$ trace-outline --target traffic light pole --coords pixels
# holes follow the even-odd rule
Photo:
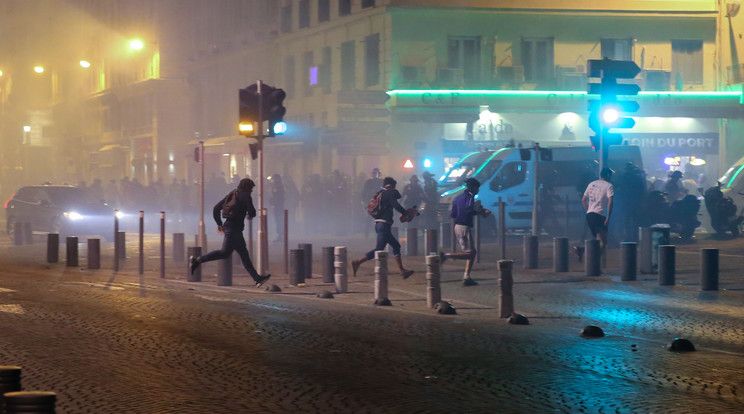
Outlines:
[[[534,162],[534,190],[532,218],[532,236],[538,236],[538,220],[539,186],[539,173],[538,173],[540,149],[539,143],[535,143],[534,146],[535,157]]]
[[[206,237],[204,217],[204,210],[205,198],[204,187],[205,185],[204,180],[205,176],[204,155],[204,141],[199,141],[199,154],[200,176],[200,208],[198,230],[198,241],[197,245],[205,249],[206,247]]]
[[[268,270],[268,245],[267,222],[267,217],[264,213],[264,148],[263,109],[262,80],[257,80],[258,108],[259,115],[258,120],[258,147],[259,175],[259,216],[258,240],[259,244],[258,270],[259,274],[264,275]]]

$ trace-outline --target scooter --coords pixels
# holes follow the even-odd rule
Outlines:
[[[724,195],[721,189],[721,184],[719,181],[717,185],[706,190],[704,194],[706,208],[711,220],[711,225],[718,234],[723,234],[729,231],[735,236],[738,236],[740,232],[739,228],[744,218],[741,214],[737,215],[737,207],[732,198]]]
[[[648,225],[660,223],[666,223],[670,225],[670,231],[677,234],[684,240],[689,240],[694,235],[695,229],[701,225],[697,217],[701,204],[695,195],[687,195],[681,199],[669,204],[667,199],[665,193],[658,191],[652,191],[647,194],[646,207]]]

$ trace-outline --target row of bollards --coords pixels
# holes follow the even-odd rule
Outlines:
[[[22,391],[21,382],[21,376],[22,368],[18,366],[0,366],[0,400],[2,408],[1,412],[7,414],[54,414],[56,410],[56,394],[52,392],[42,391]]]

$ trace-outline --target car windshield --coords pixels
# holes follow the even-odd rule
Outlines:
[[[93,202],[85,191],[76,187],[47,187],[45,189],[54,204],[65,206],[70,206],[92,204]]]

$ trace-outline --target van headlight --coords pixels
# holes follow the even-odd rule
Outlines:
[[[74,221],[79,220],[83,218],[83,216],[76,212],[67,212],[63,213],[64,217]]]

